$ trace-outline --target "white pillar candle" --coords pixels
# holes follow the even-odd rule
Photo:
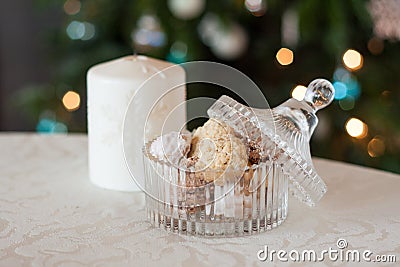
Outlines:
[[[123,131],[129,140],[129,147],[132,157],[127,159],[135,174],[135,180],[143,179],[143,170],[141,150],[145,140],[154,138],[161,133],[162,124],[173,110],[173,119],[168,118],[169,123],[168,130],[179,130],[185,123],[186,118],[185,109],[181,107],[186,98],[185,85],[185,71],[180,67],[172,64],[167,62],[143,56],[127,56],[94,66],[88,71],[87,78],[89,161],[89,170],[90,180],[96,185],[104,188],[123,191],[138,191],[139,187],[132,178],[125,162],[123,143]],[[161,97],[166,91],[177,85],[181,85],[154,107],[154,112],[148,117],[147,111],[140,108],[142,106],[147,109],[153,105],[156,98]],[[128,129],[123,130],[125,113],[134,94],[134,108],[128,109],[128,117],[132,120]],[[142,90],[144,82],[152,77],[151,82]],[[161,74],[156,74],[165,69],[169,70]],[[145,120],[148,128],[144,131]],[[137,92],[140,87],[140,94]],[[179,109],[175,108],[180,105]]]

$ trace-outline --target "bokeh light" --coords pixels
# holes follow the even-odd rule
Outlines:
[[[345,127],[345,128],[348,134],[353,137],[360,139],[364,138],[367,134],[368,132],[368,128],[366,124],[360,120],[356,118],[351,118],[346,122]]]
[[[359,82],[355,78],[351,77],[346,83],[347,89],[347,95],[350,96],[354,97],[356,99],[360,96],[361,90]]]
[[[376,37],[372,37],[368,42],[367,46],[369,51],[374,55],[378,55],[382,53],[384,49],[384,44],[383,40],[380,39]]]
[[[213,13],[207,13],[201,20],[199,24],[197,29],[201,39],[204,44],[210,47],[210,50],[219,58],[225,60],[233,60],[239,58],[247,49],[249,41],[247,32],[239,23],[232,21],[228,23],[223,21],[223,19],[217,15]]]
[[[140,29],[140,30],[136,32],[134,39],[138,45],[148,45],[150,46],[157,47],[164,45],[165,41],[165,37],[164,33],[157,31],[151,31],[144,29]]]
[[[279,63],[280,64],[286,66],[284,65],[288,65],[292,63],[294,59],[294,52],[287,48],[282,48],[277,52],[276,57],[276,58]]]
[[[86,22],[73,21],[66,27],[66,32],[69,38],[73,40],[84,40],[84,41],[92,39],[95,35],[95,27],[93,24]]]
[[[351,70],[357,70],[361,68],[363,64],[363,58],[361,54],[357,51],[352,49],[350,49],[346,51],[343,56],[343,62],[346,67]]]
[[[37,132],[42,133],[66,133],[68,132],[68,128],[67,127],[64,123],[58,122],[56,120],[47,118],[43,118],[41,119],[40,119],[36,127]]]
[[[73,91],[69,91],[63,96],[62,101],[62,102],[65,108],[69,111],[74,111],[80,108],[80,98],[79,94]]]
[[[178,63],[177,64],[185,62],[188,50],[186,43],[179,41],[177,41],[173,43],[170,49],[170,51],[167,57],[167,60],[174,63]]]
[[[245,29],[239,24],[235,22],[233,22],[228,26],[221,24],[217,30],[217,34],[213,37],[213,42],[210,47],[211,50],[218,58],[226,60],[233,60],[239,58],[247,49],[249,40],[248,39],[248,35]]]
[[[137,22],[137,27],[131,32],[131,37],[135,46],[135,51],[141,53],[145,53],[151,50],[151,49],[164,46],[166,44],[167,38],[161,26],[159,18],[154,15],[150,14],[145,14],[140,17]]]
[[[346,82],[350,79],[351,75],[351,73],[346,69],[342,67],[338,67],[334,72],[333,77],[334,81]]]
[[[343,100],[346,98],[350,99],[350,101],[343,101],[341,106],[343,110],[347,110],[351,108],[348,104],[355,106],[351,103],[359,97],[361,93],[361,88],[360,84],[355,76],[345,68],[340,67],[335,70],[333,77],[335,90],[336,90],[335,95],[335,100]]]
[[[300,101],[303,100],[307,89],[308,88],[302,85],[297,85],[292,91],[291,96],[292,94],[292,97]]]
[[[85,30],[83,36],[82,35],[81,40],[86,41],[92,39],[95,35],[95,26],[93,24],[86,22],[84,22],[84,28]]]
[[[347,111],[353,109],[355,105],[355,101],[354,97],[350,96],[347,96],[346,98],[339,100],[339,105],[343,111],[344,110]]]
[[[383,155],[385,151],[385,144],[383,139],[379,136],[375,136],[374,138],[370,140],[367,147],[368,151],[368,154],[372,157],[378,157]]]
[[[216,37],[218,34],[220,26],[221,28],[221,23],[219,18],[216,14],[212,13],[206,13],[202,18],[197,28],[198,33],[202,41],[205,45],[210,46],[214,45]]]
[[[85,27],[83,23],[78,21],[73,21],[67,26],[66,30],[68,37],[73,40],[77,40],[80,39],[84,36],[85,32]]]
[[[64,7],[64,12],[69,15],[74,15],[80,12],[81,6],[81,2],[78,0],[67,0],[64,4],[63,9]]]
[[[254,16],[259,17],[265,14],[266,8],[266,4],[265,0],[245,0],[244,4],[247,10],[253,14]]]
[[[393,41],[400,40],[399,20],[400,18],[400,0],[369,0],[367,6],[369,10],[373,23],[374,29],[374,34],[378,37],[382,39],[393,40]]]
[[[197,17],[203,13],[205,8],[206,8],[206,0],[168,0],[167,3],[168,7],[170,11],[173,15],[175,17],[182,20],[188,20],[193,19]]]
[[[345,83],[341,82],[334,82],[333,85],[335,90],[334,99],[338,100],[343,99],[346,97],[347,93],[347,87]]]

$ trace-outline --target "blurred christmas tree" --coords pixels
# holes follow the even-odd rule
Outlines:
[[[315,77],[324,77],[332,81],[336,89],[335,103],[319,114],[321,120],[312,141],[313,155],[321,156],[400,172],[400,126],[399,122],[400,78],[400,0],[347,1],[329,0],[324,1],[314,0],[293,1],[270,0],[163,0],[66,0],[62,1],[46,0],[36,0],[39,7],[47,8],[55,6],[65,14],[64,28],[47,29],[46,38],[54,67],[53,83],[32,88],[27,88],[19,98],[21,104],[37,123],[37,131],[46,132],[86,131],[86,101],[85,76],[88,68],[97,63],[135,52],[168,60],[177,63],[194,60],[208,60],[222,62],[241,70],[256,82],[264,92],[272,107],[292,96],[302,98],[305,86]],[[200,87],[196,90],[189,90],[188,98],[203,94],[213,95]]]

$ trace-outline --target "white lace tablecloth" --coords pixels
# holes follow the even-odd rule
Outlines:
[[[337,249],[336,243],[341,237],[349,243],[347,249],[370,250],[375,254],[397,255],[397,262],[400,262],[400,176],[385,172],[327,160],[315,159],[315,164],[321,176],[325,178],[329,191],[317,207],[309,208],[290,198],[288,218],[282,225],[271,231],[257,235],[237,238],[202,238],[179,235],[152,228],[145,220],[143,193],[124,193],[105,190],[93,186],[88,180],[87,155],[87,139],[86,135],[51,136],[31,134],[0,134],[0,266],[219,266],[265,266],[270,263],[260,261],[256,254],[267,245],[270,250],[322,250],[331,247]],[[338,265],[331,261],[325,260],[324,265]]]

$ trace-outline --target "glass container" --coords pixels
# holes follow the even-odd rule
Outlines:
[[[149,221],[155,226],[183,234],[202,235],[212,236],[216,235],[233,236],[251,234],[271,229],[282,223],[286,219],[288,203],[288,175],[284,174],[280,165],[270,161],[247,167],[243,172],[225,171],[196,171],[177,167],[152,156],[149,152],[145,152],[144,162],[145,172],[146,208]],[[207,182],[206,177],[219,176],[215,181]],[[150,141],[147,146],[151,145]]]
[[[183,167],[152,155],[149,148],[154,140],[147,143],[143,150],[145,174],[146,208],[148,219],[154,226],[182,234],[210,236],[236,236],[254,234],[275,228],[287,218],[289,189],[299,199],[310,206],[315,205],[327,191],[326,185],[315,170],[310,156],[309,140],[318,122],[315,112],[332,102],[334,91],[333,86],[326,80],[318,79],[309,84],[304,100],[300,101],[292,98],[274,109],[261,110],[247,107],[226,96],[221,97],[208,111],[210,117],[227,124],[245,144],[257,144],[258,161],[242,170],[196,170],[192,167]]]

